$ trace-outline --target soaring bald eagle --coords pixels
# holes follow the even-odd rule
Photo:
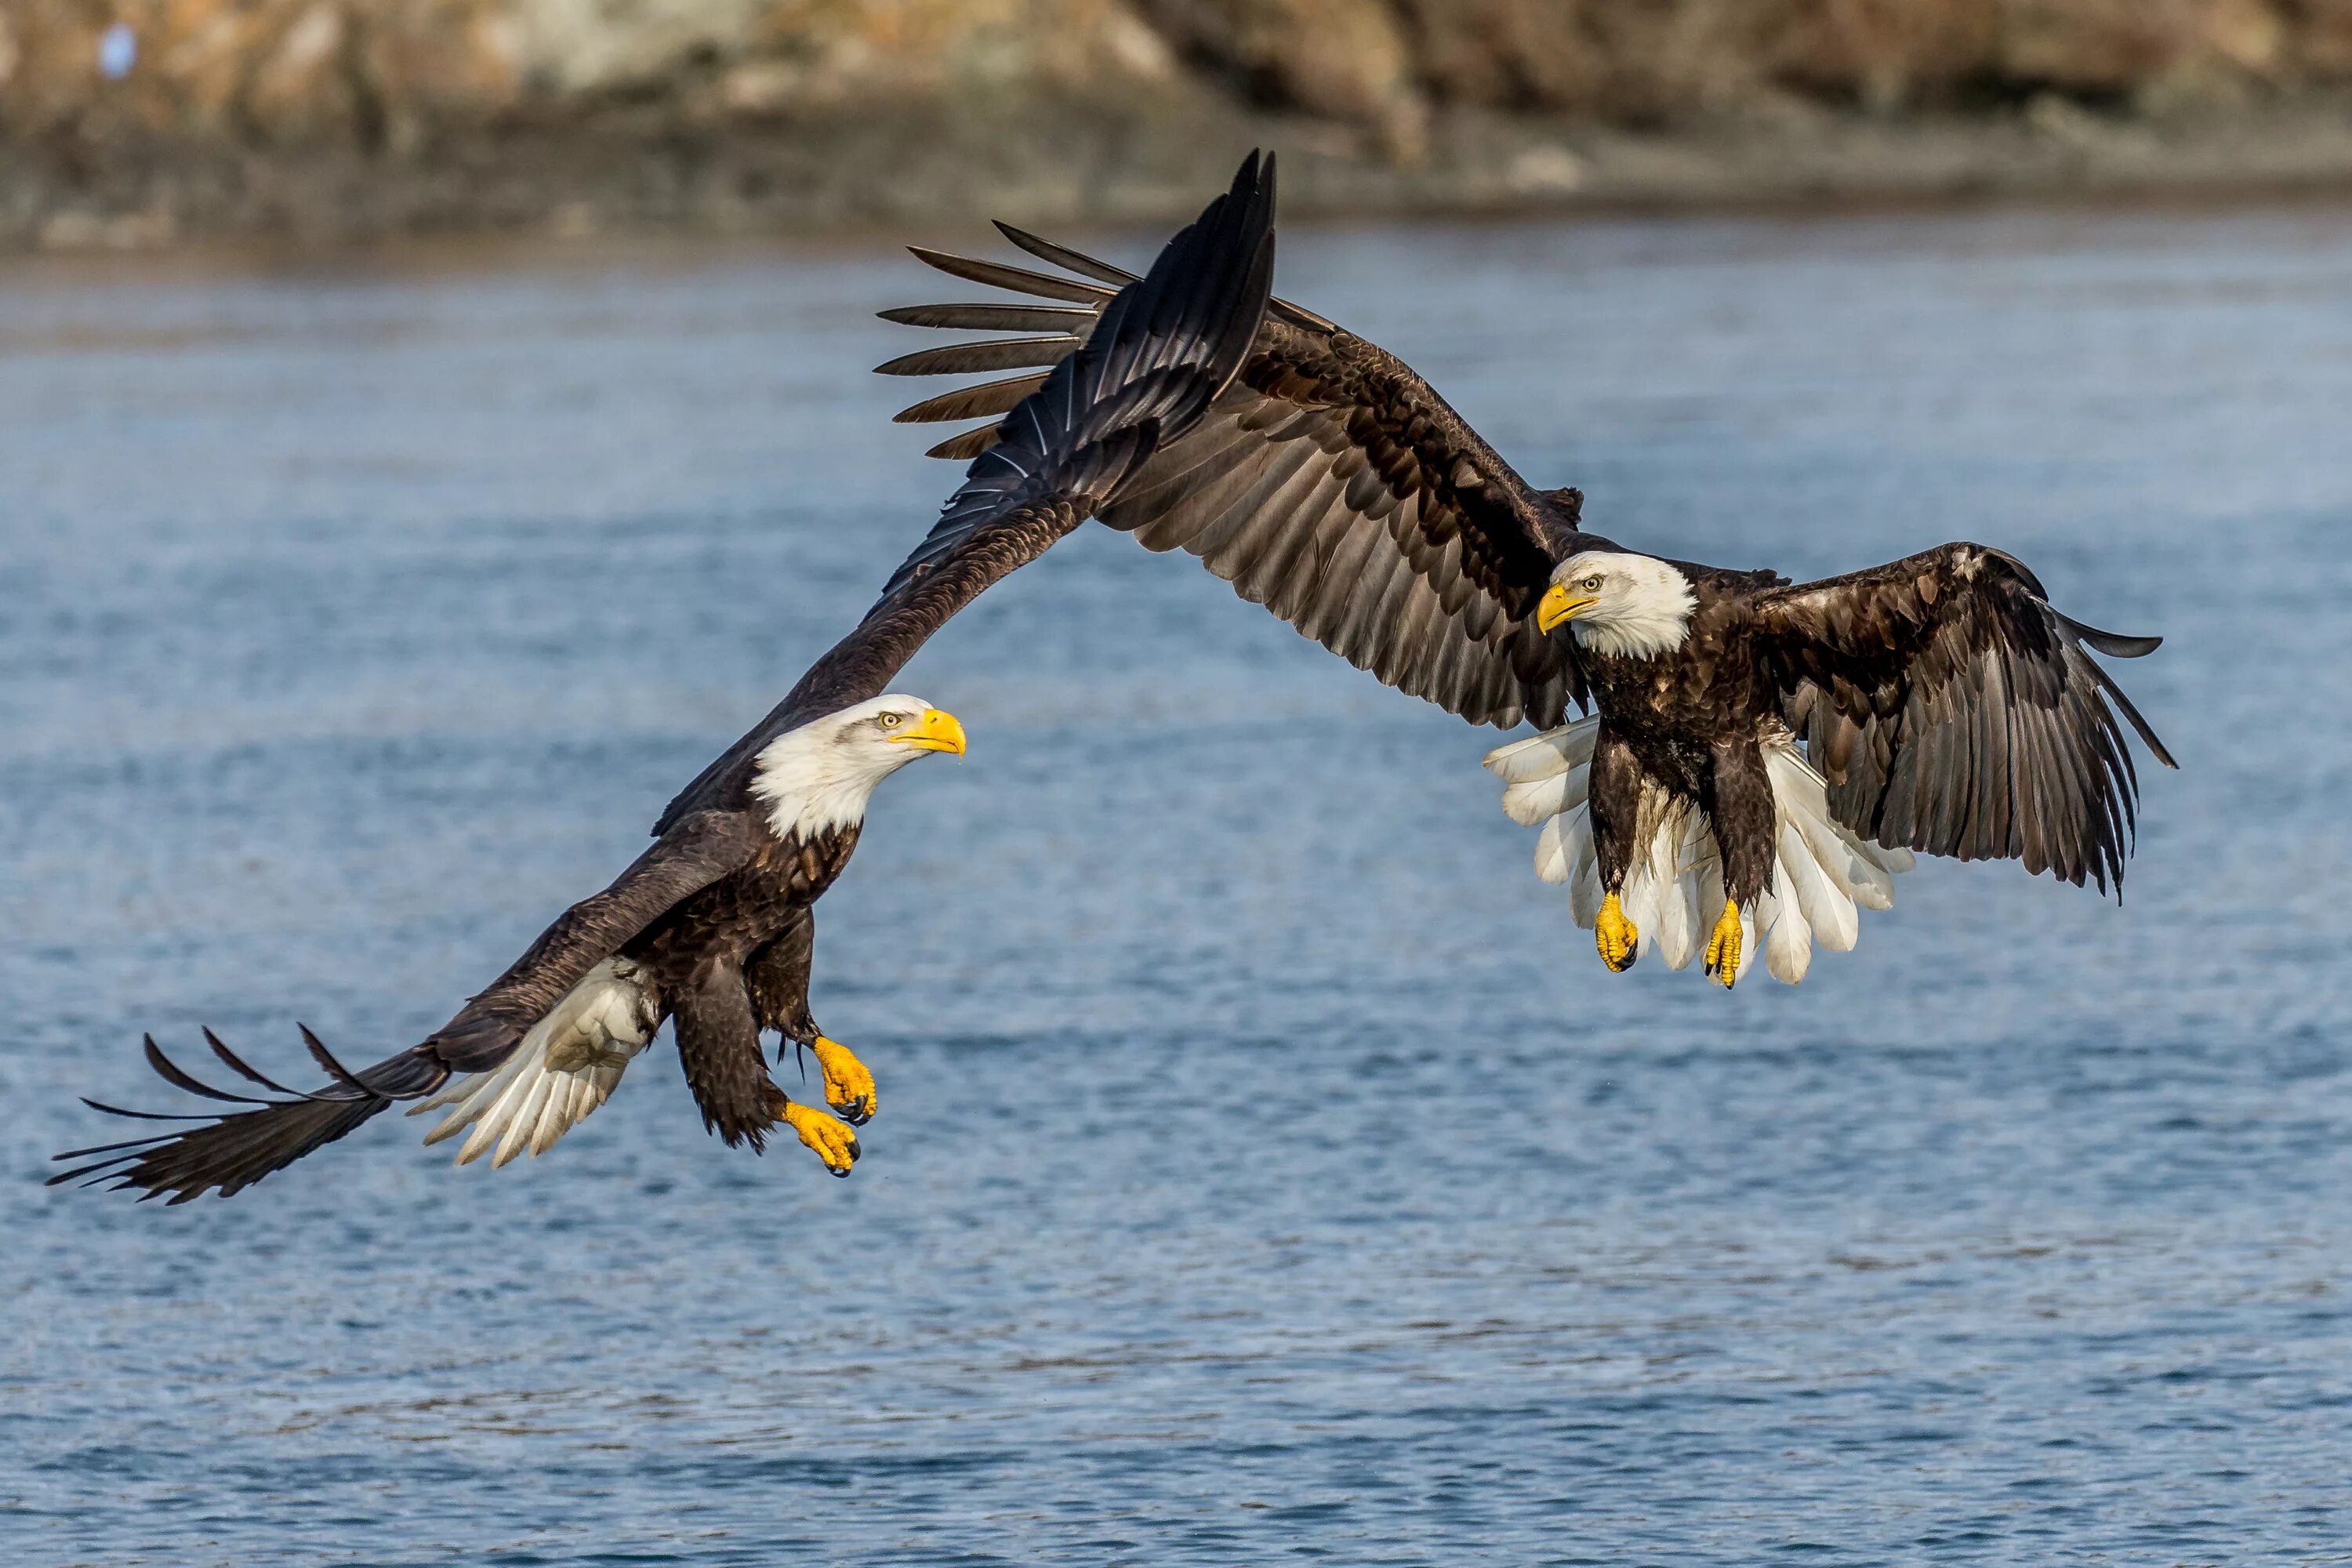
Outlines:
[[[1195,424],[1239,366],[1265,312],[1273,264],[1274,163],[1251,157],[1229,191],[1168,244],[1149,275],[1107,300],[1084,351],[1067,357],[1004,422],[1003,438],[975,461],[923,544],[899,569],[857,628],[818,660],[772,713],[689,784],[655,826],[658,841],[606,889],[572,907],[496,982],[424,1042],[360,1070],[346,1068],[306,1027],[302,1038],[331,1081],[317,1091],[295,1091],[261,1075],[206,1030],[212,1052],[237,1076],[282,1100],[229,1092],[195,1079],[146,1039],[148,1063],[180,1089],[249,1108],[213,1116],[164,1117],[89,1102],[110,1114],[201,1123],[184,1131],[67,1152],[59,1160],[95,1159],[51,1179],[105,1181],[184,1203],[211,1189],[230,1195],[404,1100],[448,1112],[432,1138],[470,1130],[460,1163],[495,1147],[494,1163],[544,1148],[603,1101],[666,1017],[673,1019],[687,1078],[709,1130],[759,1151],[770,1128],[788,1125],[835,1175],[846,1175],[861,1151],[848,1123],[788,1098],[769,1075],[760,1043],[763,1028],[814,1049],[831,1105],[853,1124],[872,1113],[877,1091],[862,1063],[818,1031],[808,1006],[814,904],[849,861],[876,784],[917,755],[965,750],[962,728],[942,710],[883,689],[932,633],[984,588],[1040,553],[1112,498],[1158,447]]]
[[[1861,905],[1884,909],[1913,854],[2021,859],[2029,871],[2118,889],[2135,825],[2137,783],[2116,710],[2165,766],[2174,760],[2089,651],[2136,658],[2160,640],[2099,632],[2057,612],[2031,570],[2001,551],[1958,542],[1846,576],[1795,586],[1775,573],[1730,571],[1634,553],[1581,528],[1582,493],[1529,485],[1407,364],[1310,310],[1276,298],[1240,373],[1197,427],[1161,447],[1095,515],[1153,551],[1189,550],[1237,591],[1381,680],[1472,721],[1507,729],[1528,718],[1546,732],[1489,755],[1517,820],[1539,825],[1538,874],[1570,887],[1571,910],[1612,971],[1631,965],[1646,930],[1673,968],[1703,951],[1709,972],[1729,987],[1762,932],[1771,973],[1793,984],[1808,971],[1813,942],[1850,949]],[[892,375],[1024,370],[914,404],[899,421],[992,418],[932,447],[931,456],[967,458],[1005,437],[994,416],[1027,397],[1097,331],[1105,305],[1131,273],[1003,223],[1003,235],[1053,272],[915,248],[917,258],[949,275],[1050,303],[946,303],[883,311],[899,324],[1022,334],[917,352],[877,367]]]

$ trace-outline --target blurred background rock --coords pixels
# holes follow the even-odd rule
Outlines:
[[[1292,212],[1501,207],[1592,202],[2338,183],[2352,175],[2352,0],[0,0],[0,246],[142,247],[192,235],[265,233],[332,241],[423,230],[646,228],[784,230],[993,213],[1037,219],[1162,217],[1188,210],[1247,143],[1280,146]]]

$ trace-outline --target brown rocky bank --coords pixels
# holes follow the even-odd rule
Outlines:
[[[1034,218],[1165,216],[1188,210],[1249,143],[1281,147],[1291,212],[1489,208],[1601,202],[2120,188],[2200,190],[2352,182],[2352,0],[0,0],[0,246],[142,246],[191,235],[266,234],[338,241],[394,232],[677,226],[727,230],[803,228],[991,213]]]

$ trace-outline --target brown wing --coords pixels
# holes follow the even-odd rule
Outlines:
[[[2160,763],[2178,765],[2145,721],[2084,647],[2126,658],[2151,652],[2161,639],[2126,637],[2088,627],[2054,611],[2035,576],[2011,556],[1974,544],[1955,543],[1857,574],[1769,591],[1753,601],[1765,671],[1780,691],[1785,716],[1830,784],[1829,799],[1842,823],[1879,844],[1964,859],[2013,858],[2072,883],[2119,888],[2135,828],[2137,782],[2116,708]]]
[[[270,1079],[241,1060],[206,1029],[205,1038],[217,1059],[239,1078],[281,1098],[269,1099],[216,1089],[181,1069],[148,1037],[144,1054],[158,1076],[191,1094],[250,1108],[213,1115],[163,1115],[88,1102],[103,1112],[142,1120],[201,1122],[182,1131],[68,1152],[59,1160],[104,1156],[50,1178],[51,1184],[83,1177],[184,1203],[215,1187],[225,1197],[348,1133],[396,1101],[433,1093],[455,1072],[484,1071],[504,1061],[533,1024],[593,967],[683,899],[742,865],[751,851],[753,826],[744,815],[704,812],[683,819],[604,890],[570,908],[500,978],[425,1042],[356,1071],[345,1068],[305,1028],[301,1033],[310,1053],[332,1081],[316,1091],[299,1091]]]
[[[599,963],[611,956],[677,904],[749,863],[761,833],[754,818],[746,812],[707,810],[684,816],[607,889],[572,906],[502,974],[418,1048],[431,1050],[455,1072],[486,1071],[502,1063],[528,1031]]]
[[[1538,634],[1532,615],[1559,558],[1603,542],[1576,531],[1577,492],[1535,492],[1412,369],[1383,350],[1293,304],[1276,299],[1241,373],[1192,434],[1161,447],[1096,515],[1154,550],[1187,549],[1241,594],[1384,682],[1476,722],[1558,724],[1583,683],[1562,643]],[[974,372],[1050,363],[1086,340],[1107,286],[918,249],[926,263],[970,280],[1065,302],[1057,305],[948,304],[883,311],[904,325],[1024,331],[1021,339],[973,342],[901,357],[880,368],[894,374]],[[996,413],[1024,395],[1035,378],[1014,377],[936,396],[900,413],[900,421],[934,421]],[[1127,275],[1116,268],[1002,224],[1006,237],[1035,257],[1088,279],[1115,282]],[[931,455],[965,458],[990,447],[1004,426],[991,423],[940,444]]]

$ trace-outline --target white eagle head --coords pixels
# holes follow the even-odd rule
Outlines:
[[[778,837],[808,836],[826,829],[861,822],[871,793],[882,779],[925,753],[965,753],[966,737],[957,718],[917,697],[895,692],[827,714],[786,731],[759,752],[750,790],[770,806],[770,825]]]
[[[1664,561],[1631,552],[1588,551],[1572,555],[1556,567],[1537,611],[1538,628],[1546,633],[1568,624],[1580,645],[1604,655],[1639,658],[1652,658],[1682,646],[1697,597],[1692,583],[1681,571]]]

